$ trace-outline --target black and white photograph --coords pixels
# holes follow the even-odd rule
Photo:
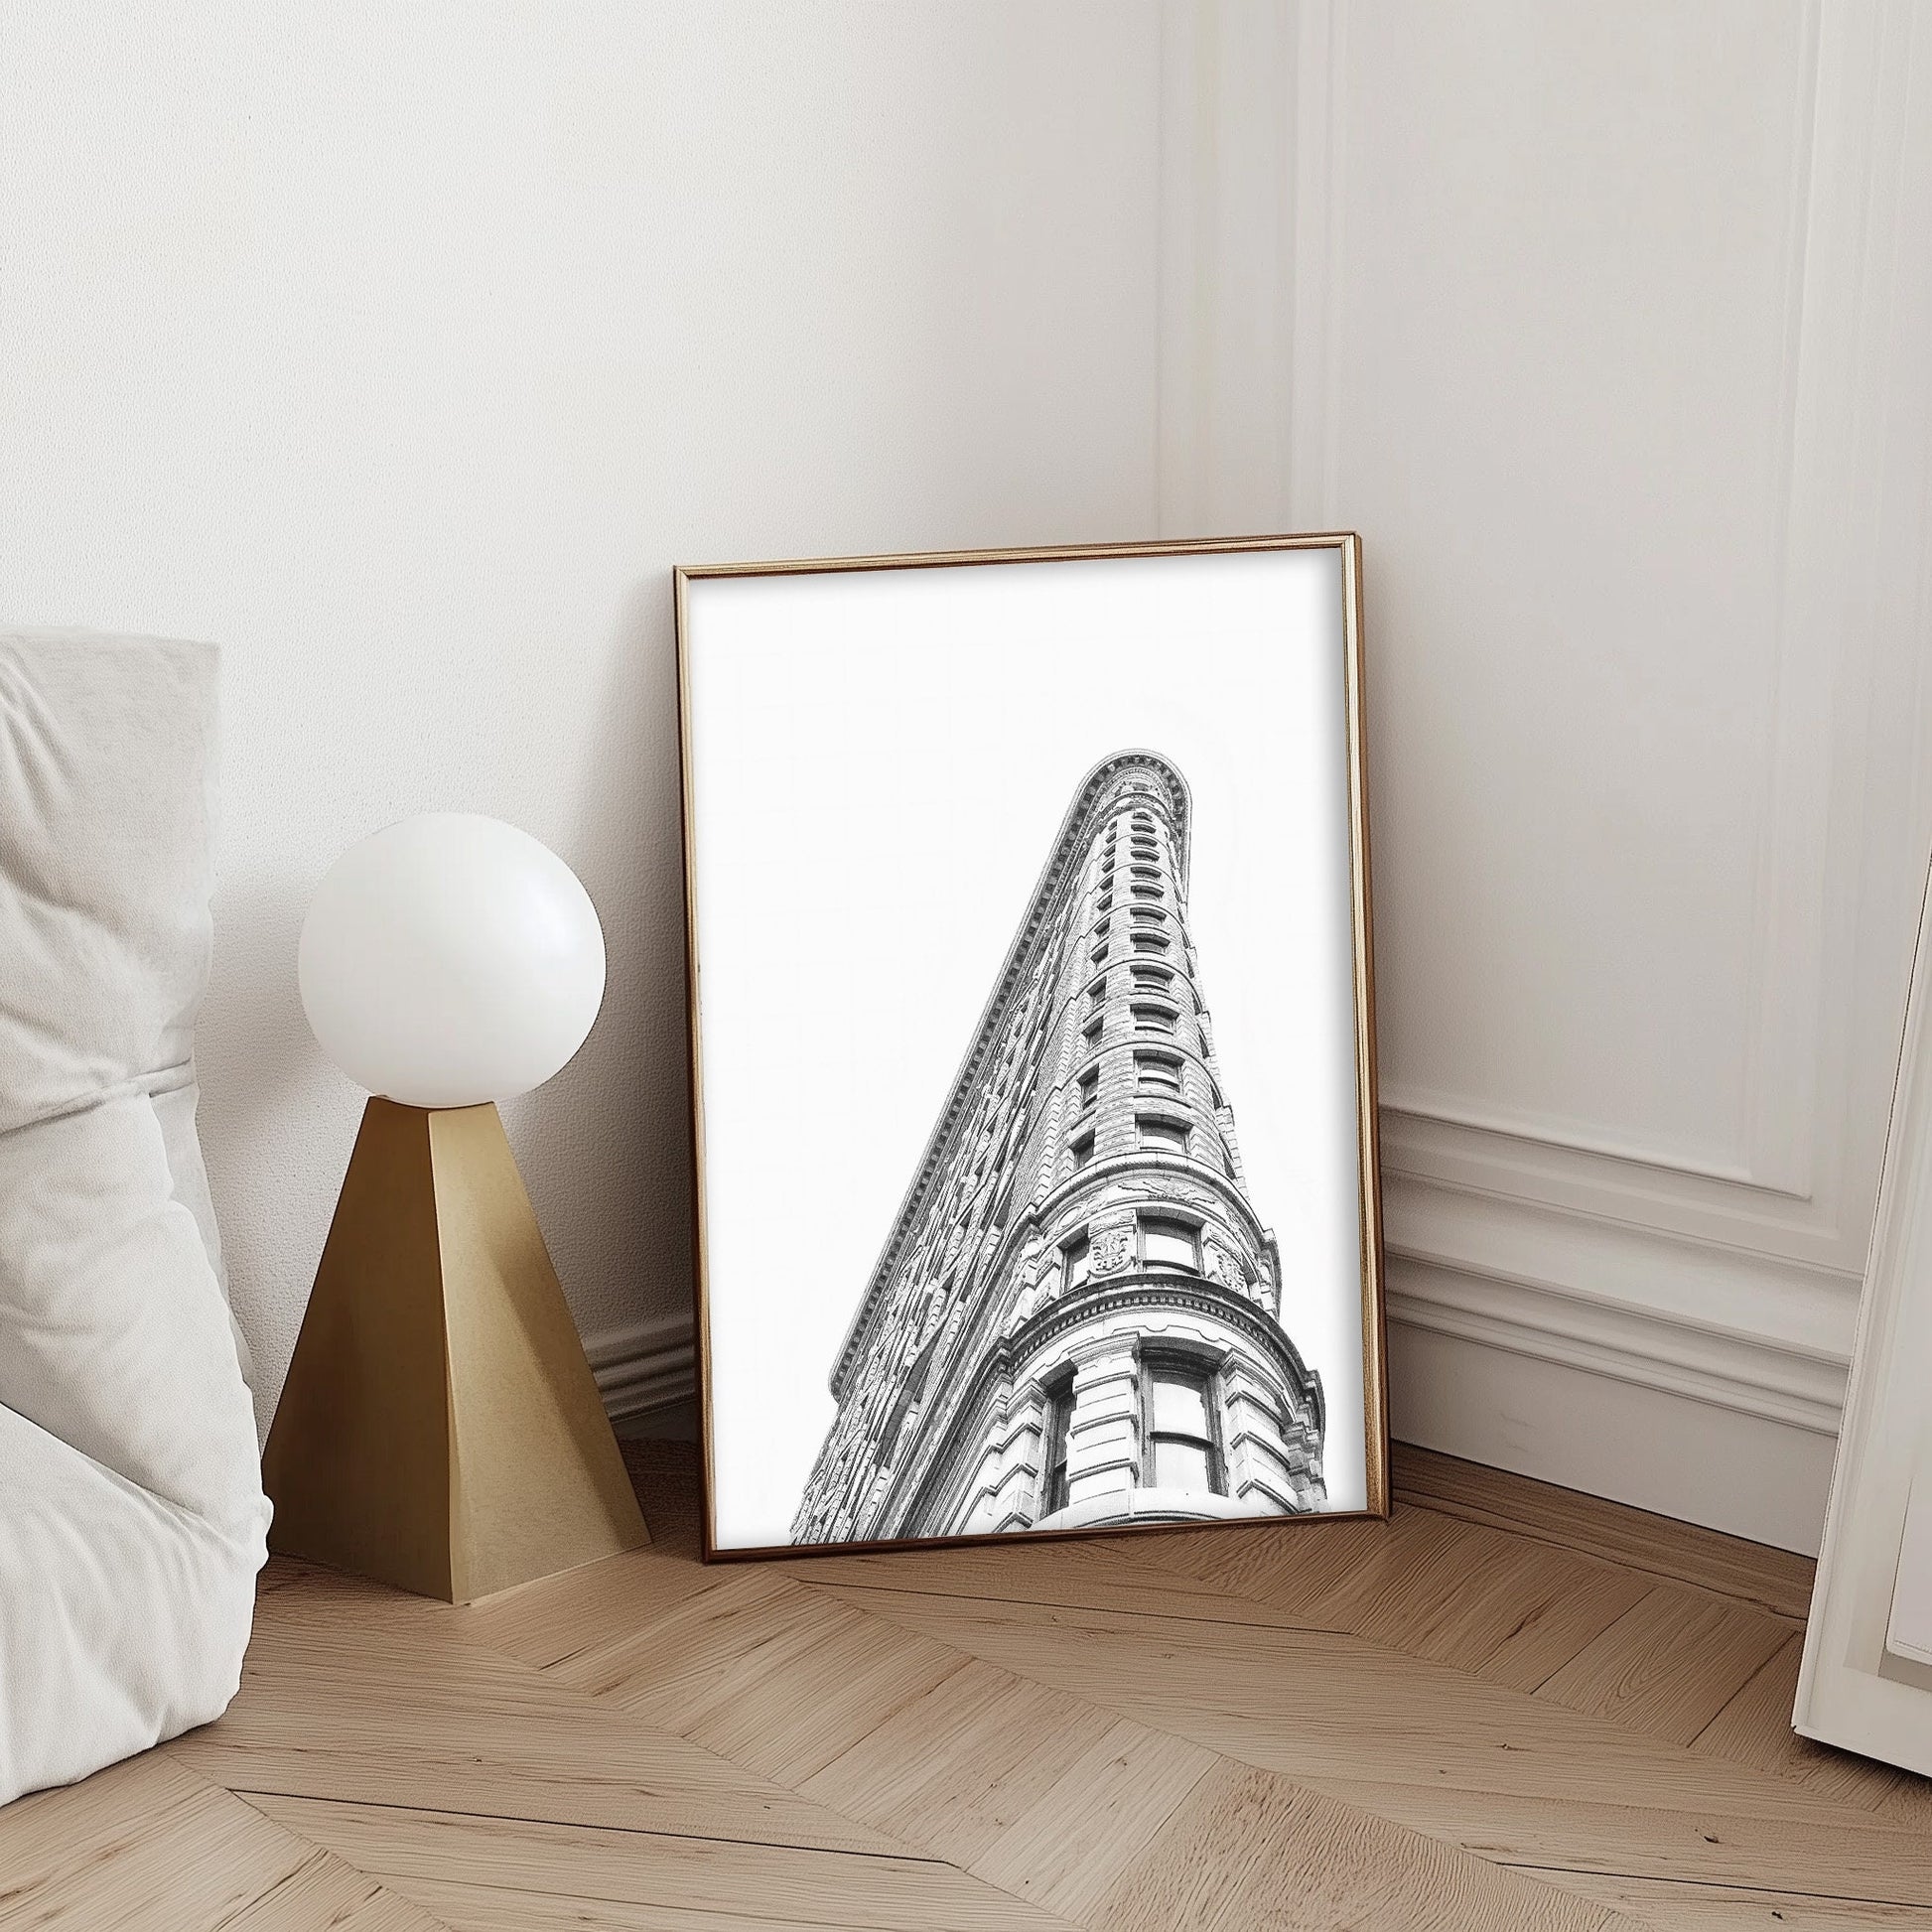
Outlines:
[[[679,579],[701,1233],[700,1321],[712,1555],[1379,1511],[1385,1490],[1369,1000],[1353,540],[1332,537],[1213,548],[686,571]]]

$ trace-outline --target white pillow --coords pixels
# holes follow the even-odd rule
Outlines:
[[[194,1117],[193,1028],[208,973],[214,650],[191,643],[45,632],[0,634],[0,1801],[36,1785],[66,1781],[219,1714],[237,1685],[267,1525],[250,1402],[226,1305]]]

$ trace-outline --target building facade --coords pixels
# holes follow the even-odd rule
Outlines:
[[[1105,760],[1081,783],[830,1375],[838,1410],[807,1480],[792,1528],[794,1542],[865,1541],[1297,1512],[1322,1508],[1323,1392],[1284,1328],[1281,1254],[1250,1202],[1186,920],[1190,799],[1180,772],[1152,753],[1125,751]]]

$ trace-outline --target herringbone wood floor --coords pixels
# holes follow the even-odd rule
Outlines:
[[[221,1723],[85,1782],[0,1811],[0,1924],[15,1926],[546,1932],[560,1928],[778,1932],[783,1928],[1346,1928],[1932,1927],[1932,1785],[1795,1740],[1786,1726],[1811,1567],[1801,1560],[1419,1451],[1398,1450],[1394,1521],[1219,1529],[1158,1537],[704,1569],[696,1562],[694,1465],[679,1446],[630,1446],[655,1547],[461,1610],[279,1562],[267,1573],[242,1695]]]

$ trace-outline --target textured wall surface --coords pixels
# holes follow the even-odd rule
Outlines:
[[[1130,536],[1155,526],[1159,24],[1151,6],[667,5],[425,0],[282,11],[209,0],[130,13],[25,0],[0,13],[0,610],[13,619],[212,638],[224,647],[225,800],[214,983],[202,1034],[203,1123],[238,1307],[260,1361],[263,1409],[277,1391],[352,1136],[360,1098],[314,1048],[294,996],[293,947],[306,897],[338,850],[399,815],[442,806],[497,813],[554,846],[584,877],[606,923],[612,970],[604,1017],[574,1065],[506,1117],[581,1324],[592,1341],[676,1332],[689,1296],[681,909],[668,569],[676,561]]]

